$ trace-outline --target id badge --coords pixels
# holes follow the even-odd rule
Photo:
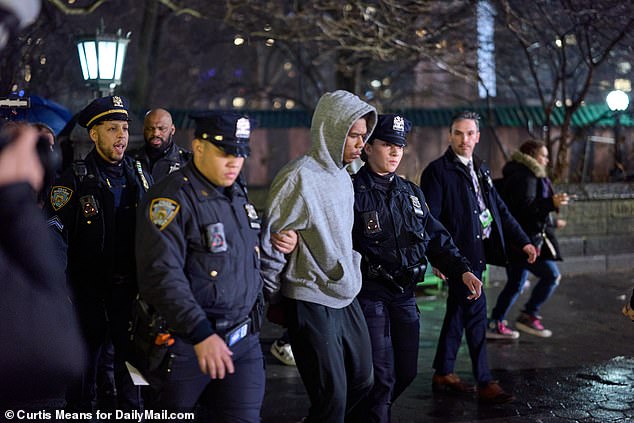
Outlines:
[[[486,209],[480,213],[479,218],[480,221],[483,229],[490,227],[493,220],[493,218],[491,213],[488,208]]]
[[[251,320],[252,319],[248,318],[243,321],[228,331],[225,335],[225,343],[230,347],[234,345],[247,336],[249,327]]]

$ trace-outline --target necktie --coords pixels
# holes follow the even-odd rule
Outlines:
[[[483,212],[487,208],[483,197],[478,179],[473,166],[473,161],[469,161],[467,165],[475,191],[480,212]],[[483,238],[489,238],[491,231],[491,227],[490,225],[483,229]]]

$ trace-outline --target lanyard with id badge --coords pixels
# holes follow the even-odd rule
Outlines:
[[[493,218],[491,213],[487,207],[486,209],[479,214],[479,219],[483,230],[483,234],[488,235],[491,227],[491,223],[493,222]]]
[[[491,225],[493,221],[493,217],[484,200],[479,184],[478,178],[473,168],[473,164],[469,163],[468,167],[474,188],[479,208],[480,209],[479,220],[481,224],[483,237],[488,238],[491,232]],[[491,187],[492,183],[489,176],[487,181]]]

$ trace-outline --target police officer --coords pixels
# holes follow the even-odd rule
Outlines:
[[[171,114],[167,110],[160,108],[148,110],[145,116],[144,121],[144,146],[135,150],[130,153],[132,157],[140,162],[144,170],[151,174],[154,182],[157,182],[165,176],[184,166],[191,158],[191,152],[188,150],[179,146],[172,140],[175,133],[175,127],[173,123]]]
[[[416,283],[423,280],[428,257],[433,265],[464,281],[481,286],[481,282],[471,272],[469,263],[459,252],[447,231],[430,213],[420,188],[395,174],[407,142],[406,138],[412,123],[401,115],[379,115],[377,125],[365,146],[362,158],[366,163],[354,176],[355,214],[353,237],[354,248],[362,254],[363,285],[358,298],[368,325],[372,346],[374,373],[374,385],[367,400],[366,415],[359,417],[359,421],[389,422],[392,403],[416,377],[419,343],[419,313],[414,294]]]
[[[258,421],[264,393],[265,379],[264,362],[259,340],[262,280],[259,271],[260,252],[259,245],[260,220],[254,206],[249,202],[243,188],[237,181],[245,159],[249,154],[250,119],[235,113],[225,112],[197,116],[192,161],[153,186],[138,216],[137,245],[139,288],[141,296],[165,320],[168,337],[163,339],[169,350],[160,366],[146,375],[153,389],[152,398],[146,406],[153,409],[192,410],[199,403],[212,421]]]
[[[46,207],[49,217],[48,222],[66,256],[68,275],[88,351],[88,363],[83,380],[67,393],[68,408],[90,410],[95,394],[95,377],[97,356],[109,329],[115,349],[115,379],[117,387],[118,407],[122,409],[139,408],[140,402],[138,390],[134,386],[125,366],[125,350],[130,308],[136,294],[134,238],[136,207],[148,188],[149,176],[124,153],[128,144],[128,102],[124,97],[111,96],[95,99],[78,115],[78,123],[87,129],[90,139],[96,144],[84,160],[75,162],[71,168],[67,169],[53,185]]]

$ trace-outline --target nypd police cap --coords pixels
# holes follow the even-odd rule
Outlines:
[[[411,131],[412,123],[401,115],[389,114],[380,114],[378,118],[377,124],[368,141],[371,141],[377,139],[400,146],[407,146],[407,141],[406,136]]]
[[[205,112],[189,116],[195,121],[195,137],[200,140],[209,141],[227,153],[239,157],[247,157],[250,153],[249,140],[252,129],[254,129],[254,121],[243,115],[235,112]]]
[[[129,106],[128,100],[123,97],[117,96],[109,96],[95,99],[79,113],[77,121],[80,126],[90,129],[95,125],[104,121],[130,121],[128,112]]]

